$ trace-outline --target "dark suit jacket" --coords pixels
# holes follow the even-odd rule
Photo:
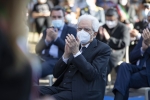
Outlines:
[[[135,64],[136,66],[137,61],[141,59],[139,58],[141,58],[145,55],[149,55],[150,56],[150,51],[150,47],[146,50],[143,56],[141,54],[141,50],[140,50],[142,46],[142,43],[143,39],[141,38],[138,43],[135,47],[130,54],[130,63]],[[146,67],[147,73],[144,73],[147,75],[149,84],[150,86],[150,57],[149,57],[147,61],[146,62]]]
[[[111,50],[110,51],[110,47],[103,43],[95,39],[90,43],[90,44],[86,50],[80,55],[76,57],[77,58],[72,57],[69,59],[67,64],[64,63],[61,57],[61,59],[60,59],[54,68],[53,73],[54,77],[58,79],[57,80],[53,85],[54,86],[59,86],[63,78],[63,76],[71,63],[78,69],[72,79],[72,90],[73,100],[103,100],[104,95],[105,91],[106,77],[106,71],[109,58]]]
[[[129,46],[130,41],[130,37],[129,30],[123,23],[119,22],[118,22],[117,26],[112,30],[109,29],[106,24],[103,26],[107,31],[109,33],[110,37],[111,38],[107,41],[106,39],[101,39],[99,33],[96,38],[99,40],[101,40],[103,42],[107,43],[112,49],[113,50],[112,53],[118,61],[122,60],[123,57],[125,53],[125,47],[128,46]]]
[[[44,30],[42,39],[41,39],[37,45],[36,46],[36,53],[40,55],[41,56],[46,59],[50,57],[51,55],[48,54],[50,53],[42,54],[42,52],[44,49],[48,49],[49,50],[52,44],[53,44],[57,45],[59,50],[58,53],[58,58],[60,58],[64,52],[65,43],[65,39],[68,33],[69,34],[73,34],[76,38],[76,34],[77,32],[75,28],[65,25],[64,24],[64,28],[63,29],[60,37],[58,37],[56,41],[52,41],[48,46],[45,44],[46,32],[46,30]]]

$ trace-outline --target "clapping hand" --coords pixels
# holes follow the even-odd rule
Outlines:
[[[143,38],[142,49],[145,50],[150,46],[150,33],[148,29],[144,29],[143,32],[142,36]]]
[[[56,29],[55,31],[54,28],[48,28],[46,31],[46,41],[50,42],[56,39],[58,35],[58,30]]]
[[[99,30],[100,37],[103,38],[103,37],[107,40],[111,39],[110,38],[110,36],[106,29],[102,27],[100,27]]]
[[[76,39],[72,34],[68,34],[66,37],[66,45],[68,45],[70,50],[73,55],[75,55],[78,51],[79,53],[79,45],[80,43],[78,38]]]

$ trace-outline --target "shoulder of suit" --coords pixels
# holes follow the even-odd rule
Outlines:
[[[97,40],[98,47],[99,45],[101,49],[103,47],[105,49],[110,49],[110,46],[107,44],[101,41]]]
[[[67,28],[76,30],[74,27],[67,25],[66,24]]]
[[[122,27],[126,27],[124,28],[128,27],[123,23],[119,21],[118,23],[119,25],[117,26]]]

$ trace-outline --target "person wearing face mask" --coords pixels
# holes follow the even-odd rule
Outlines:
[[[143,13],[143,18],[144,16],[143,20],[139,21],[140,22],[135,23],[133,31],[132,29],[130,33],[131,38],[130,47],[129,48],[129,52],[131,52],[135,46],[136,46],[138,42],[141,37],[141,33],[142,34],[144,29],[147,28],[149,28],[150,30],[149,18],[150,14],[149,10],[150,12],[150,4],[146,3],[145,5],[144,3],[144,9],[145,10],[141,11],[146,13]]]
[[[119,15],[119,20],[124,23],[127,24],[131,24],[129,23],[135,24],[133,23],[137,22],[138,19],[137,18],[136,12],[134,6],[130,4],[130,1],[128,0],[119,0],[118,2],[118,6],[117,4],[116,8]]]
[[[101,41],[103,41],[103,42],[108,44],[111,48],[112,50],[109,62],[109,65],[107,71],[108,75],[111,72],[112,68],[117,67],[118,63],[118,62],[122,60],[125,54],[125,47],[129,45],[130,39],[129,30],[125,24],[121,23],[118,19],[118,15],[115,9],[113,8],[111,8],[107,10],[105,16],[106,14],[106,24],[99,28],[98,34],[96,38]]]
[[[56,64],[54,68],[53,73],[54,77],[57,78],[57,79],[53,85],[54,86],[40,86],[39,89],[41,96],[46,95],[50,95],[57,100],[103,100],[105,92],[106,76],[107,66],[109,59],[111,50],[109,46],[106,44],[97,40],[95,38],[97,34],[99,22],[96,18],[90,15],[83,15],[79,17],[79,18],[77,26],[77,37],[73,36],[72,34],[68,34],[66,37],[65,42],[66,42],[65,47],[65,51],[63,55]]]
[[[104,9],[100,7],[96,6],[96,0],[86,0],[87,6],[81,9],[80,11],[80,15],[89,14],[95,17],[99,20],[101,26],[104,25],[105,21],[105,16]]]
[[[53,6],[49,4],[47,0],[36,0],[38,1],[34,6],[32,12],[32,17],[36,20],[34,20],[37,32],[38,32],[39,36],[40,36],[42,32],[45,27],[48,28],[46,27],[50,27],[50,10]]]
[[[129,89],[132,88],[138,89],[144,87],[150,87],[150,54],[150,32],[147,28],[145,29],[144,29],[141,37],[138,43],[135,47],[130,54],[130,63],[127,63],[125,62],[121,64],[119,69],[117,75],[113,90],[114,96],[115,94],[114,100],[129,100]]]
[[[42,63],[42,76],[40,77],[44,77],[48,75],[53,73],[53,68],[55,64],[62,55],[64,52],[65,42],[65,38],[68,33],[73,34],[75,37],[76,35],[76,29],[67,25],[64,23],[65,17],[65,13],[64,9],[59,6],[54,6],[56,7],[52,8],[50,18],[51,16],[51,21],[52,27],[48,28],[47,29],[43,31],[43,35],[40,41],[37,43],[36,48],[35,50],[37,54],[38,54],[41,59]]]

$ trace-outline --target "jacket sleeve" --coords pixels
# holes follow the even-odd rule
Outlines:
[[[86,79],[89,81],[92,81],[99,78],[100,76],[101,78],[101,72],[103,68],[103,67],[107,67],[108,61],[109,61],[110,53],[111,51],[109,47],[107,47],[99,51],[95,58],[93,59],[92,63],[90,63],[86,60],[82,54],[74,58],[73,59],[73,64],[75,65],[85,78]]]
[[[67,67],[67,65],[63,60],[61,57],[54,67],[53,71],[53,75],[56,79],[57,78],[64,72]]]
[[[35,50],[37,54],[41,54],[43,50],[49,47],[50,46],[47,46],[45,42],[46,34],[46,30],[44,30],[43,35],[41,39],[37,44],[35,48]]]
[[[141,53],[142,41],[144,39],[141,38],[138,42],[138,43],[132,51],[131,51],[130,55],[129,59],[130,57],[129,61],[130,59],[130,63],[134,64],[142,57]]]
[[[130,37],[129,30],[127,27],[123,27],[122,32],[121,30],[122,33],[117,32],[119,33],[117,34],[122,34],[122,37],[119,39],[114,37],[110,37],[109,41],[108,39],[108,44],[112,49],[116,49],[117,50],[122,49],[129,45],[130,41]]]

